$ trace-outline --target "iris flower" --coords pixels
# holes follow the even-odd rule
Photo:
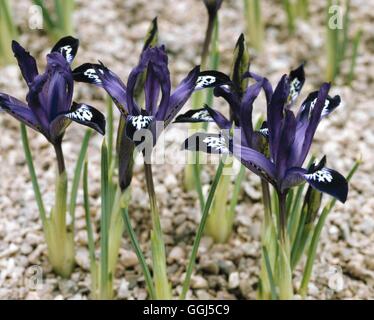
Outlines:
[[[77,39],[70,37],[66,37],[59,40],[47,56],[47,65],[44,73],[39,74],[35,59],[17,42],[13,40],[12,48],[19,65],[22,74],[28,86],[28,92],[25,103],[5,93],[0,93],[0,108],[31,128],[43,134],[52,145],[59,149],[65,130],[70,124],[73,121],[92,128],[103,134],[105,130],[105,118],[98,110],[86,104],[80,104],[72,101],[73,93],[73,76],[70,66],[77,52],[79,43]],[[59,167],[61,172],[64,167]]]
[[[126,168],[126,164],[129,160],[129,148],[133,145],[139,145],[143,140],[139,138],[143,136],[144,132],[152,133],[152,147],[156,144],[157,138],[162,130],[171,122],[189,98],[194,91],[199,72],[199,67],[195,67],[181,82],[172,94],[171,89],[171,84],[170,75],[168,67],[168,58],[164,46],[145,49],[142,53],[138,64],[131,72],[128,78],[127,86],[123,83],[117,75],[102,64],[94,64],[86,63],[77,68],[73,71],[75,80],[92,84],[104,88],[116,104],[125,120],[125,133],[129,141],[126,142],[128,148],[121,148],[119,154],[120,162],[120,177],[126,173],[121,168]],[[146,70],[146,77],[144,87],[145,107],[139,106],[135,98],[135,85],[142,75]],[[121,188],[125,188],[129,183],[128,178],[125,182],[122,178]],[[156,130],[156,122],[163,124],[160,130]]]
[[[273,93],[270,84],[258,75],[248,74],[260,82],[265,90],[268,102],[267,107],[267,120],[260,131],[268,139],[269,147],[269,157],[250,146],[246,138],[238,143],[238,138],[229,136],[223,132],[218,134],[197,133],[185,141],[185,148],[193,150],[199,149],[211,153],[231,153],[235,156],[249,169],[273,185],[280,196],[284,196],[288,190],[304,181],[308,182],[313,188],[326,193],[345,203],[347,197],[348,189],[347,182],[343,176],[335,170],[325,167],[325,156],[319,164],[307,169],[301,168],[309,152],[314,135],[321,119],[331,113],[340,103],[340,96],[331,97],[327,94],[331,86],[326,83],[321,86],[319,91],[310,93],[302,104],[296,116],[291,108],[296,98],[295,90],[291,90],[292,86],[299,83],[289,76],[284,75]],[[214,115],[214,120],[222,127],[223,120],[221,115]],[[252,133],[252,128],[241,127],[242,131]],[[228,97],[228,91],[221,86],[220,90],[224,90]],[[243,115],[240,115],[240,120],[243,125]],[[218,113],[214,111],[213,115]]]
[[[217,97],[222,97],[228,104],[230,108],[230,119],[206,105],[203,108],[191,110],[177,117],[175,123],[192,122],[216,122],[220,129],[230,130],[233,126],[241,129],[241,144],[247,147],[253,148],[262,152],[264,144],[263,137],[267,137],[267,133],[266,122],[259,131],[254,131],[252,120],[253,104],[263,88],[266,96],[266,100],[269,102],[273,93],[272,87],[268,80],[248,70],[241,74],[240,69],[234,66],[233,70],[232,81],[228,76],[223,73],[215,71],[205,71],[200,73],[200,82],[197,83],[197,89],[201,89],[209,87],[214,87],[214,95]],[[305,80],[303,65],[301,65],[296,69],[291,71],[289,75],[290,83],[290,92],[287,101],[287,108],[291,107],[296,100],[301,90]],[[243,88],[242,84],[244,80],[250,78],[256,82]],[[237,43],[237,47],[245,41],[242,34]]]

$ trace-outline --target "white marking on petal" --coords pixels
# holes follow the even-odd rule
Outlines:
[[[207,137],[202,141],[207,144],[207,146],[213,149],[215,149],[215,151],[218,151],[222,153],[228,153],[229,151],[226,145],[226,141],[224,137],[220,136],[222,137]]]
[[[147,116],[140,115],[136,116],[131,116],[130,119],[131,122],[133,127],[137,129],[135,130],[139,130],[143,128],[146,128],[153,119],[153,117],[151,116]]]
[[[313,173],[303,175],[308,179],[313,180],[318,182],[327,183],[331,183],[333,179],[333,177],[330,171],[326,168],[323,168]]]
[[[68,63],[71,63],[73,59],[74,58],[72,54],[71,54],[73,49],[72,48],[70,45],[67,45],[60,48],[60,53],[65,56]]]
[[[293,102],[298,97],[301,86],[301,83],[298,78],[294,78],[296,79],[293,79],[290,85],[290,93],[291,101]]]
[[[100,84],[102,82],[98,75],[97,74],[95,69],[91,68],[88,69],[83,73],[87,78],[92,79],[95,83]]]
[[[258,130],[263,134],[267,136],[269,135],[269,129],[268,128],[265,128]]]
[[[200,120],[211,121],[212,119],[212,118],[207,110],[201,110],[201,111],[194,113],[191,118],[194,119]]]
[[[196,88],[196,90],[205,88],[212,84],[216,82],[216,77],[214,76],[208,75],[204,75],[206,76],[199,76],[196,82],[195,90]]]
[[[93,117],[93,115],[88,106],[83,104],[83,105],[76,110],[70,113],[66,114],[66,118],[67,117],[71,119],[76,119],[82,121],[91,121]]]
[[[327,99],[326,98],[324,106],[321,113],[321,117],[327,116],[330,112],[329,107],[330,101]],[[310,103],[309,113],[310,115],[313,110],[317,101],[317,98],[316,98],[310,102]],[[304,104],[302,108],[302,111],[304,111],[306,107],[306,104]]]

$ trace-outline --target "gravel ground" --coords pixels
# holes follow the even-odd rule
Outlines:
[[[309,292],[309,299],[374,299],[374,178],[373,173],[374,123],[373,94],[374,57],[373,34],[374,3],[369,1],[352,0],[353,32],[358,25],[364,32],[357,63],[357,76],[351,87],[337,84],[332,91],[342,97],[342,106],[330,117],[322,122],[315,139],[314,150],[326,154],[331,166],[346,174],[357,157],[363,157],[363,163],[351,182],[349,198],[345,205],[338,204],[330,215],[323,231]],[[79,194],[76,225],[77,265],[70,280],[63,280],[53,274],[46,258],[46,247],[20,140],[19,124],[9,116],[0,113],[0,299],[88,299],[90,289],[87,244],[81,193]],[[92,1],[78,0],[74,19],[81,45],[75,65],[88,61],[101,60],[125,79],[137,61],[142,45],[142,40],[151,20],[157,15],[161,40],[169,50],[174,85],[199,61],[199,51],[204,35],[206,15],[201,1],[193,0],[174,1],[170,0],[155,1],[137,0]],[[194,299],[255,299],[260,252],[259,234],[262,216],[258,178],[248,173],[243,185],[234,226],[234,232],[227,244],[214,244],[208,236],[203,238],[189,296]],[[264,53],[252,57],[252,70],[267,75],[273,84],[284,73],[306,59],[307,82],[303,90],[304,94],[316,88],[325,73],[323,1],[312,1],[311,6],[311,18],[308,23],[300,22],[295,36],[288,36],[285,17],[279,1],[263,1],[263,13],[267,28]],[[181,281],[200,214],[196,197],[193,193],[186,193],[182,190],[183,165],[168,163],[154,166],[156,191],[159,200],[168,258],[168,269],[175,296],[181,289]],[[116,296],[121,299],[143,299],[147,297],[145,286],[135,255],[128,240],[123,237],[115,283]],[[233,48],[237,37],[243,30],[241,1],[226,0],[220,13],[221,23],[220,43],[222,70],[228,72]],[[54,156],[50,147],[42,136],[29,131],[30,142],[45,203],[48,208],[53,204]],[[142,246],[149,260],[149,211],[141,164],[136,164],[130,213]],[[16,12],[17,23],[22,31],[20,42],[37,57],[40,65],[44,65],[44,56],[51,46],[42,31],[31,30],[27,27],[28,11],[31,1],[22,0],[12,3]],[[95,136],[91,141],[89,151],[91,196],[94,216],[99,220],[99,154],[101,137]],[[25,96],[26,89],[16,65],[0,68],[0,91],[9,93],[21,99]],[[67,132],[64,145],[68,172],[71,178],[83,131],[81,127],[72,125]],[[104,110],[104,93],[87,85],[76,84],[75,100],[87,102]],[[165,135],[165,142],[169,145],[167,159],[173,156],[186,135],[185,126],[172,126]],[[34,288],[31,279],[35,272],[42,273],[43,283]],[[208,187],[212,176],[205,172],[202,179]],[[260,98],[256,112],[265,110]],[[227,112],[227,107],[217,102],[217,107]],[[295,284],[300,280],[300,273],[297,269]]]

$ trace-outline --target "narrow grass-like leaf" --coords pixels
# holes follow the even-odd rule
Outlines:
[[[91,128],[90,130],[89,128],[86,132],[84,137],[82,141],[81,148],[78,158],[74,173],[74,175],[71,192],[70,198],[70,202],[69,211],[72,221],[72,228],[74,231],[75,219],[75,215],[76,201],[79,185],[79,181],[80,183],[82,169],[84,161],[85,160],[88,147],[88,145],[92,132]]]
[[[323,209],[314,231],[307,255],[307,261],[305,266],[303,275],[300,287],[299,292],[303,297],[307,294],[308,286],[312,272],[312,270],[317,251],[318,244],[323,227],[326,221],[328,215],[331,211],[335,205],[336,199],[332,199]],[[346,178],[348,182],[349,182],[358,168],[361,163],[361,160],[357,160],[351,169],[349,173]]]
[[[26,127],[24,124],[20,124],[21,131],[21,135],[22,143],[25,155],[25,157],[28,167],[30,175],[36,201],[38,206],[39,212],[43,225],[45,229],[47,217],[46,219],[46,213],[40,190],[39,185],[36,174],[30,149],[28,139]]]
[[[109,168],[108,163],[108,152],[105,140],[104,138],[101,151],[101,213],[100,232],[101,240],[100,238],[101,246],[100,269],[100,287],[101,291],[100,296],[103,297],[109,297],[109,292],[108,283],[110,279],[108,279],[109,270],[108,269],[108,253],[109,249],[108,245],[109,235],[108,235],[110,219],[110,207],[108,181],[108,172]]]
[[[240,169],[235,181],[233,193],[232,192],[232,197],[230,203],[230,208],[229,213],[230,211],[230,215],[232,218],[235,214],[235,210],[238,200],[241,188],[241,185],[245,175],[246,168],[241,164]]]
[[[200,243],[205,227],[208,216],[213,198],[219,181],[223,171],[224,163],[222,159],[219,164],[212,184],[205,204],[201,219],[195,238],[193,246],[188,265],[186,271],[186,275],[183,284],[182,292],[180,296],[180,300],[184,300],[189,289],[192,274],[198,250]]]
[[[264,256],[266,268],[270,285],[271,291],[271,296],[272,300],[276,300],[277,296],[275,283],[270,261],[269,256],[267,250],[265,246],[264,247],[263,245],[262,250]]]
[[[0,65],[3,64],[5,65],[9,63],[15,62],[12,50],[11,49],[11,42],[17,38],[18,38],[18,33],[12,17],[10,5],[8,0],[1,0],[0,3]]]
[[[90,206],[88,186],[88,165],[87,160],[84,162],[83,175],[83,188],[85,216],[87,234],[88,244],[90,262],[91,282],[92,294],[95,298],[97,296],[98,282],[97,265],[95,253],[95,245],[92,225],[90,211]]]
[[[155,289],[153,284],[152,277],[147,264],[134,230],[132,227],[130,218],[128,212],[128,208],[126,207],[121,209],[122,213],[122,216],[125,223],[126,229],[129,235],[130,239],[131,242],[140,264],[145,280],[148,292],[152,300],[156,298],[155,295]]]
[[[353,39],[352,51],[352,55],[351,59],[350,70],[348,78],[348,83],[350,86],[354,78],[355,72],[354,74],[355,69],[358,52],[359,45],[361,41],[362,33],[363,33],[362,30],[359,30],[356,34],[354,40]]]

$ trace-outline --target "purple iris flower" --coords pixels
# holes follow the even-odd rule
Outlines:
[[[72,37],[65,37],[56,43],[51,52],[47,56],[47,65],[44,73],[39,74],[35,59],[17,42],[13,40],[12,48],[19,65],[22,74],[28,86],[28,92],[25,103],[7,94],[0,93],[0,108],[31,128],[43,134],[49,142],[56,146],[60,145],[66,129],[72,121],[85,125],[94,129],[102,134],[105,132],[105,118],[98,110],[86,104],[80,104],[73,101],[73,77],[70,65],[74,58],[78,49],[79,41]]]
[[[254,74],[247,73],[261,84],[265,91],[267,99],[267,120],[260,131],[268,139],[269,155],[267,156],[250,146],[247,140],[243,140],[241,135],[239,144],[237,136],[231,137],[226,134],[215,134],[197,133],[185,141],[185,148],[192,150],[197,149],[213,153],[230,153],[239,158],[246,167],[273,185],[279,194],[284,196],[290,188],[299,184],[303,181],[307,181],[311,186],[322,192],[329,194],[343,202],[346,200],[348,191],[347,181],[340,173],[325,166],[325,158],[317,165],[312,166],[308,169],[301,168],[309,152],[313,138],[320,120],[332,112],[340,103],[340,96],[331,97],[327,95],[331,85],[326,83],[322,85],[319,91],[309,94],[296,115],[290,109],[296,100],[299,90],[290,89],[295,85],[301,89],[299,82],[292,79],[292,73],[290,76],[284,75],[273,92],[269,82]],[[241,127],[242,131],[252,132],[252,128]],[[218,124],[224,121],[218,119],[214,119]]]
[[[105,89],[117,106],[125,120],[125,127],[124,131],[126,135],[120,142],[125,145],[120,149],[119,156],[120,184],[123,190],[130,184],[129,179],[122,179],[121,176],[128,174],[127,165],[132,155],[131,149],[134,149],[134,144],[138,146],[143,142],[143,138],[151,132],[151,150],[156,143],[158,137],[161,132],[173,119],[190,97],[194,90],[199,73],[199,66],[192,69],[176,88],[172,94],[171,87],[170,73],[168,67],[168,58],[164,46],[146,48],[142,53],[138,64],[131,72],[128,78],[127,86],[123,83],[117,75],[102,64],[94,64],[86,63],[73,70],[74,80],[94,84]],[[144,108],[135,101],[135,93],[136,84],[144,74],[146,72],[144,87]],[[162,126],[156,126],[157,123]]]

